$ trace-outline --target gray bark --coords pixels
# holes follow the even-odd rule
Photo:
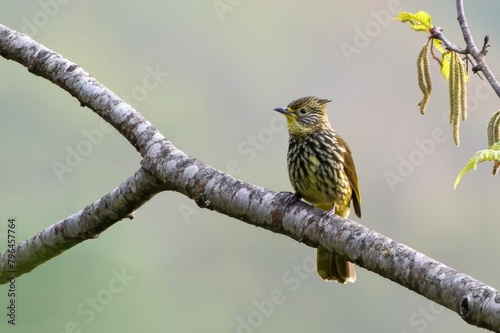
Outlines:
[[[355,222],[338,217],[324,215],[323,211],[300,201],[287,208],[286,203],[289,193],[276,193],[254,185],[246,183],[213,168],[177,149],[135,110],[78,66],[29,38],[0,24],[0,56],[23,64],[31,72],[44,78],[59,86],[112,125],[136,148],[143,158],[141,168],[117,188],[75,214],[50,226],[15,246],[16,276],[20,276],[85,240],[92,239],[118,221],[132,217],[133,212],[155,195],[163,191],[175,191],[183,194],[194,200],[200,207],[212,210],[273,232],[282,234],[312,247],[321,246],[328,250],[334,250],[356,264],[393,281],[456,312],[468,323],[500,332],[500,295],[498,291],[469,276],[456,271],[408,247]],[[11,269],[8,263],[8,250],[0,254],[0,284],[7,284]]]

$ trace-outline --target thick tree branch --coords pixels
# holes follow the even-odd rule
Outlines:
[[[93,238],[114,223],[128,216],[156,193],[167,190],[179,192],[196,201],[201,207],[216,211],[256,226],[284,235],[313,247],[323,246],[327,250],[334,250],[360,266],[391,280],[458,313],[468,323],[500,332],[500,293],[494,289],[469,276],[456,271],[402,244],[396,242],[355,222],[337,217],[325,216],[322,211],[300,201],[286,210],[284,203],[289,194],[272,192],[260,187],[240,181],[207,165],[177,149],[138,113],[76,65],[71,63],[28,37],[0,25],[0,55],[8,59],[12,59],[28,67],[33,72],[60,86],[111,124],[133,144],[143,157],[142,168],[115,190],[76,214],[45,229],[33,237],[15,246],[18,275],[23,274],[84,240]],[[5,283],[8,272],[5,251],[0,256],[0,283]]]
[[[41,231],[34,236],[18,244],[15,248],[15,275],[20,276],[32,270],[47,261],[57,256],[66,250],[86,240],[97,238],[99,234],[121,219],[126,218],[132,218],[133,211],[140,207],[160,190],[156,179],[150,176],[141,168],[115,190],[76,213],[52,225]],[[0,284],[5,284],[12,274],[8,259],[9,252],[5,251],[0,254]]]
[[[28,36],[16,32],[0,25],[0,56],[17,62],[25,66],[31,73],[40,76],[57,85],[77,99],[81,105],[88,107],[113,126],[143,155],[147,147],[148,137],[143,135],[146,130],[149,134],[157,132],[145,118],[115,94],[102,85],[94,78],[80,67],[64,58],[55,52],[34,41]]]

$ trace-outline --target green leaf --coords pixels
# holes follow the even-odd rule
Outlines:
[[[452,56],[451,51],[445,51],[442,56],[441,61],[441,73],[447,81],[448,79],[449,81],[450,73],[450,68],[451,54]]]
[[[431,19],[430,15],[428,13],[423,11],[420,11],[414,14],[406,12],[402,12],[395,17],[395,20],[405,23],[406,22],[410,22],[410,28],[416,31],[429,32],[429,29],[432,28]]]
[[[445,48],[442,47],[443,42],[441,40],[437,39],[434,38],[433,41],[434,45],[439,51],[443,53],[446,52]]]
[[[462,169],[460,173],[457,177],[454,186],[455,190],[463,175],[473,168],[476,170],[479,163],[486,161],[493,161],[497,162],[500,161],[500,142],[497,142],[488,149],[479,151],[475,154],[473,158],[471,158],[467,165]]]

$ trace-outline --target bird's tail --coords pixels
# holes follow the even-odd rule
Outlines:
[[[321,247],[317,249],[317,272],[320,277],[326,281],[334,281],[343,284],[350,282],[350,283],[354,283],[356,279],[356,274],[354,266],[351,262],[347,261],[339,256],[335,254],[330,253],[325,249]]]

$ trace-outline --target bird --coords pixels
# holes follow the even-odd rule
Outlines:
[[[348,217],[350,211],[351,201],[356,215],[361,219],[361,199],[357,175],[351,151],[345,140],[332,128],[327,115],[327,104],[332,100],[310,96],[297,99],[289,103],[287,107],[281,107],[273,109],[286,117],[289,137],[287,160],[289,178],[295,193],[289,197],[289,203],[293,203],[302,198],[314,206],[323,210],[329,215],[336,214],[344,218]],[[317,250],[317,273],[324,281],[334,281],[342,284],[355,282],[356,274],[353,263],[344,259],[337,254],[328,251],[320,246]]]

